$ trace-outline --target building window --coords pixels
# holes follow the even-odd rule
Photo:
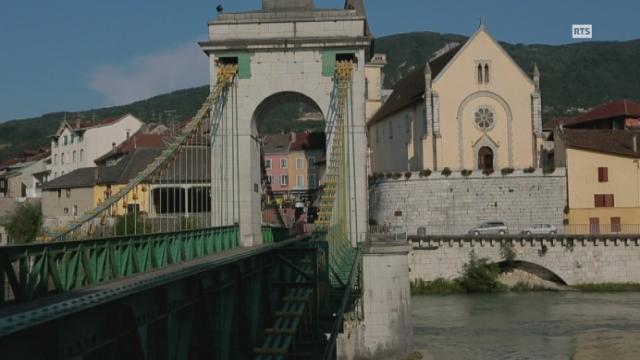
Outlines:
[[[300,158],[297,158],[296,161],[296,169],[304,169],[304,159]]]
[[[317,179],[316,175],[309,175],[309,184],[308,184],[310,189],[315,189],[318,187],[317,183]]]
[[[76,162],[76,151],[74,150],[72,154],[72,160],[75,165]]]
[[[280,160],[280,167],[281,169],[285,169],[288,168],[288,159],[284,158]]]
[[[82,148],[80,151],[80,159],[79,159],[81,163],[84,161],[84,151]]]
[[[594,200],[595,206],[596,208],[611,207],[615,207],[614,195],[612,194],[596,194],[598,195],[594,195]]]
[[[484,69],[484,81],[487,85],[490,81],[490,68],[488,64],[485,64]]]
[[[76,216],[78,215],[78,207],[79,206],[75,205],[73,207],[73,215]]]
[[[308,158],[308,165],[309,169],[315,169],[316,167],[316,158],[312,156]]]
[[[64,139],[63,141],[63,145],[66,145],[64,146],[68,145],[68,136],[66,135],[62,138]]]
[[[59,189],[57,191],[58,198],[61,198],[62,196],[62,191],[63,190]]]
[[[66,189],[66,197],[69,198],[71,197],[71,189]]]
[[[264,163],[265,167],[265,169],[272,169],[272,160],[270,159],[265,159]]]
[[[611,232],[616,233],[620,233],[621,231],[621,218],[619,217],[612,217],[611,220]]]
[[[65,163],[65,155],[63,152],[61,155],[61,164],[64,165]]]
[[[608,167],[599,167],[598,170],[598,182],[602,183],[607,182],[608,182]]]
[[[69,208],[66,208],[66,206],[63,210],[64,214],[67,215],[69,214]]]
[[[267,176],[266,179],[267,184],[270,185],[272,184],[272,180],[273,180],[272,176]]]
[[[73,144],[74,142],[74,135],[71,135],[70,138],[70,143]]]
[[[54,160],[53,161],[54,165],[57,165],[57,154],[54,154]]]
[[[483,131],[487,131],[491,129],[495,124],[495,120],[493,112],[487,107],[481,107],[475,112],[474,117],[474,121],[476,126]]]
[[[483,75],[482,64],[478,64],[477,69],[477,82],[478,84],[482,84],[483,82]]]
[[[297,175],[296,180],[296,184],[298,188],[303,188],[304,186],[304,176],[301,175]]]
[[[288,186],[288,175],[281,175],[280,178],[280,185],[283,186]]]

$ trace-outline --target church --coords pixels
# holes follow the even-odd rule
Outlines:
[[[522,69],[518,65],[489,33],[483,24],[463,45],[451,44],[439,51],[422,67],[413,71],[397,82],[390,97],[368,121],[371,171],[375,173],[429,170],[440,171],[446,168],[453,170],[480,170],[487,174],[504,168],[523,169],[540,167],[541,152],[544,141],[541,120],[540,74],[535,64],[531,76]]]

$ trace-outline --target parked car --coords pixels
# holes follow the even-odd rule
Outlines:
[[[508,234],[508,230],[507,226],[504,222],[498,221],[491,221],[487,222],[484,222],[473,228],[468,231],[468,234],[476,236],[483,234],[495,234],[504,235]]]
[[[536,224],[526,228],[521,233],[529,235],[534,234],[555,234],[557,233],[557,229],[554,225],[548,224]]]

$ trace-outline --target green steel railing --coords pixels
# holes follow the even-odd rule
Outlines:
[[[273,227],[269,226],[262,226],[262,236],[264,244],[271,244],[283,241],[292,238],[291,234],[290,229],[286,228]]]
[[[24,302],[52,294],[91,286],[191,260],[234,248],[239,246],[238,227],[223,227],[179,232],[129,236],[93,240],[46,243],[16,246],[0,247],[0,305]]]

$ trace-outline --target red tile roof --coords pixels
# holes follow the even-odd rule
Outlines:
[[[626,117],[640,117],[640,104],[634,102],[626,99],[622,100],[614,101],[598,106],[586,113],[564,123],[567,126],[586,123],[613,118]]]
[[[95,160],[96,163],[99,163],[114,155],[121,154],[127,154],[137,149],[163,149],[166,145],[164,135],[158,134],[150,134],[138,132],[117,146],[112,150]]]
[[[295,141],[291,145],[290,151],[298,151],[321,150],[325,150],[326,146],[326,138],[325,133],[310,133],[304,132],[302,133],[297,133],[295,137]]]
[[[566,146],[569,147],[598,152],[640,158],[640,134],[634,131],[620,130],[577,129],[564,129],[560,135]],[[635,152],[634,149],[634,137],[637,142]]]

